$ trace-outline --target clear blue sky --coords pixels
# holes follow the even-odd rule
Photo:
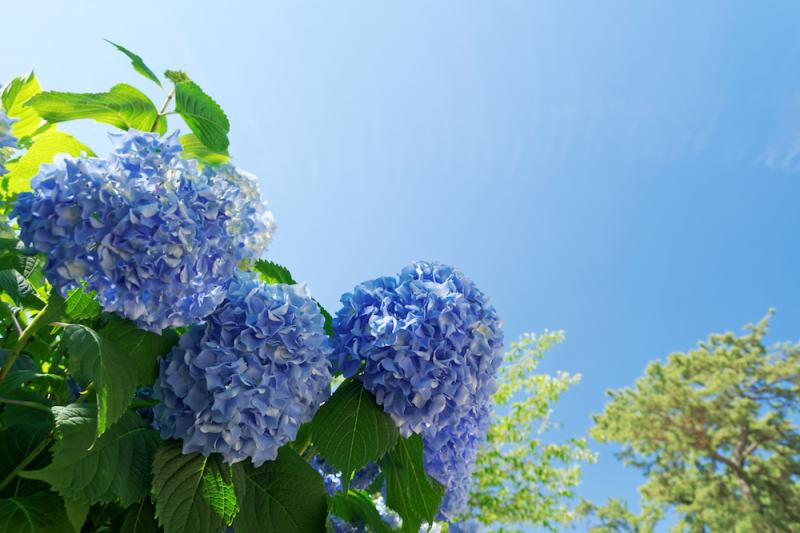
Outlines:
[[[327,307],[335,311],[339,295],[361,280],[395,272],[415,258],[439,259],[459,267],[490,295],[505,320],[509,340],[526,331],[565,328],[568,338],[546,361],[545,369],[581,372],[585,379],[559,405],[560,435],[583,435],[604,402],[604,390],[631,384],[650,359],[688,348],[709,332],[737,328],[776,306],[772,340],[800,338],[800,32],[800,4],[793,2],[465,2],[81,2],[26,2],[5,6],[0,43],[0,79],[35,69],[48,89],[100,91],[121,80],[151,89],[101,37],[114,39],[142,55],[155,71],[181,67],[222,104],[232,121],[232,152],[238,164],[258,175],[280,226],[269,257],[289,266]],[[600,464],[587,469],[581,495],[598,500],[610,495],[635,499],[640,477],[617,463],[610,448],[599,448]],[[103,126],[89,123],[72,128],[100,154],[108,150]]]

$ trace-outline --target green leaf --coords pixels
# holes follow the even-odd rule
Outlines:
[[[213,479],[217,474],[222,475],[218,468],[219,461],[196,453],[183,455],[181,442],[172,440],[161,443],[153,463],[153,479],[152,488],[155,502],[156,516],[165,533],[189,531],[193,533],[215,533],[226,526],[225,521],[212,506],[206,493],[215,491],[214,487],[207,487],[206,478],[210,475]],[[227,498],[220,495],[220,502]]]
[[[80,382],[94,381],[97,399],[98,413],[96,430],[98,438],[117,420],[124,414],[134,397],[140,371],[134,359],[120,349],[117,345],[87,326],[71,324],[65,328],[64,341],[69,353],[69,370]]]
[[[203,475],[203,495],[217,515],[222,518],[226,526],[230,526],[239,511],[235,489],[233,483],[231,466],[223,463],[220,456],[215,454],[208,458],[208,463]]]
[[[255,271],[259,273],[259,277],[265,282],[269,284],[275,284],[279,283],[288,284],[296,284],[288,269],[282,266],[267,260],[259,259],[254,263],[253,268]]]
[[[151,384],[155,381],[158,372],[157,363],[158,357],[166,355],[178,340],[178,336],[172,331],[166,330],[160,335],[144,330],[138,329],[134,323],[128,320],[113,317],[99,332],[101,336],[113,344],[117,350],[132,359],[138,368],[138,374],[136,380],[136,385]]]
[[[374,533],[390,533],[391,529],[386,522],[383,521],[371,497],[366,492],[355,490],[350,490],[346,495],[343,493],[337,493],[330,498],[331,506],[331,512],[349,523],[364,523],[368,528],[368,530]]]
[[[76,533],[80,533],[83,526],[89,513],[90,505],[86,503],[72,500],[65,500],[64,505],[67,516]]]
[[[312,420],[312,429],[313,441],[320,456],[341,471],[344,489],[347,490],[351,474],[371,461],[377,461],[397,442],[399,434],[396,424],[377,404],[373,395],[363,387],[359,380],[352,379],[342,384],[334,393],[329,400],[322,405]]]
[[[123,130],[136,129],[150,132],[159,114],[154,104],[143,92],[127,84],[117,84],[107,93],[73,93],[50,91],[41,93],[30,99],[26,105],[34,108],[42,117],[51,122],[61,122],[79,119],[93,119],[99,122],[110,124]]]
[[[194,159],[202,163],[212,165],[227,163],[231,159],[227,152],[215,152],[206,147],[193,133],[180,136],[179,140],[182,147],[182,157],[185,159]]]
[[[166,70],[164,74],[169,80],[176,84],[191,81],[187,74],[185,72],[178,70]]]
[[[149,498],[144,498],[143,500],[128,508],[125,514],[120,528],[119,533],[158,533],[160,530],[156,522],[155,515],[155,509]]]
[[[34,256],[28,256],[15,252],[16,253],[7,254],[0,257],[0,270],[15,270],[21,274],[26,280],[35,270],[39,263],[38,257]]]
[[[49,419],[43,420],[38,412],[35,416],[25,421],[26,423],[9,427],[0,432],[0,481],[5,479],[39,446],[49,433],[52,423]],[[3,490],[0,497],[11,496],[29,495],[49,488],[42,482],[24,479],[17,476]],[[41,468],[47,464],[47,454],[41,452],[26,468]],[[19,405],[13,407],[19,409]],[[9,410],[7,405],[5,410]]]
[[[43,124],[42,119],[34,109],[23,105],[32,97],[41,92],[41,87],[35,75],[32,71],[28,76],[20,76],[11,81],[4,89],[2,95],[2,106],[10,117],[19,119],[12,126],[12,133],[19,139],[32,136]]]
[[[2,183],[6,184],[4,188],[11,194],[25,191],[30,189],[30,179],[38,173],[42,164],[52,163],[57,154],[68,154],[72,156],[79,156],[83,153],[89,156],[95,155],[89,148],[67,133],[52,130],[39,136],[28,151],[18,160],[6,164],[9,174],[2,177]]]
[[[40,309],[44,306],[44,302],[39,299],[35,290],[31,285],[20,273],[15,270],[2,270],[0,273],[0,288],[13,300],[16,305],[21,307],[26,306],[36,309]]]
[[[324,329],[326,333],[329,337],[334,337],[333,323],[333,318],[331,314],[318,302],[317,302],[320,312],[324,318]]]
[[[140,74],[160,86],[162,85],[156,74],[146,65],[141,57],[120,45],[113,42],[107,39],[103,39],[128,57],[131,61],[133,68]]]
[[[189,127],[203,145],[213,152],[226,153],[229,145],[228,134],[230,125],[227,117],[218,104],[195,83],[191,81],[183,81],[176,84],[175,89],[175,100],[176,104],[175,111],[179,113]]]
[[[96,406],[89,404],[73,404],[68,406],[52,407],[55,418],[57,439],[52,449],[52,462],[43,469],[21,472],[22,477],[44,481],[65,498],[91,504],[112,502],[118,499],[126,507],[149,493],[151,465],[160,439],[156,431],[148,427],[138,414],[127,412],[100,437],[95,440],[97,417]]]
[[[0,499],[0,533],[64,533],[64,525],[68,521],[64,509],[63,503],[57,495],[51,492],[41,492],[28,496]]]
[[[396,445],[379,463],[386,480],[386,504],[401,516],[403,523],[403,531],[417,533],[422,522],[433,523],[443,496],[444,490],[442,485],[428,476],[424,469],[423,460],[423,443],[420,435],[416,434],[407,439],[399,438]]]
[[[70,291],[66,300],[66,312],[73,320],[81,320],[95,318],[100,315],[100,306],[95,297],[96,293],[93,291],[86,292],[84,288],[75,288]]]
[[[267,462],[255,469],[249,461],[234,465],[235,484],[241,510],[234,523],[234,530],[238,533],[274,532],[279,533],[316,533],[324,531],[327,512],[327,503],[322,477],[288,445],[279,450],[276,460]]]

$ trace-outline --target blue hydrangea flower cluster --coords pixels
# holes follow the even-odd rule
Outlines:
[[[8,117],[4,111],[0,110],[0,177],[8,172],[3,163],[6,161],[5,156],[6,149],[17,149],[17,139],[12,135],[11,130],[12,124],[15,120]]]
[[[472,472],[479,448],[485,438],[491,415],[491,395],[496,391],[495,374],[502,360],[502,332],[500,320],[484,294],[459,271],[440,263],[418,262],[406,267],[397,277],[386,277],[362,283],[341,299],[343,306],[334,319],[335,340],[334,367],[348,377],[362,368],[361,380],[396,423],[404,436],[421,432],[425,445],[426,470],[447,488],[439,516],[448,520],[462,510],[467,500]]]
[[[403,269],[398,276],[380,278],[362,283],[340,298],[343,306],[334,319],[335,343],[334,368],[348,376],[353,375],[363,363],[363,373],[360,377],[366,388],[375,394],[377,402],[393,417],[404,437],[432,426],[438,428],[460,419],[474,406],[485,403],[496,389],[495,374],[502,360],[502,337],[501,323],[485,295],[459,271],[440,263],[418,262]]]
[[[309,463],[322,475],[327,494],[332,495],[341,490],[342,486],[341,472],[332,465],[328,463],[318,455],[315,455]],[[378,476],[380,472],[379,466],[374,462],[370,462],[362,468],[354,473],[349,485],[352,489],[364,490],[368,488]]]
[[[183,439],[183,453],[222,454],[226,462],[231,463],[250,458],[256,466],[275,458],[280,447],[294,439],[300,425],[309,421],[321,402],[328,397],[331,377],[328,359],[331,349],[323,327],[324,320],[316,303],[303,285],[266,285],[251,273],[242,273],[231,282],[226,298],[203,325],[194,326],[182,336],[179,345],[160,361],[160,373],[155,389],[160,402],[154,408],[155,420],[163,438]]]
[[[182,159],[177,133],[165,138],[132,130],[124,134],[110,136],[115,149],[108,158],[58,158],[53,165],[45,165],[31,181],[33,192],[21,193],[12,215],[18,218],[21,241],[48,256],[43,269],[49,281],[63,293],[83,283],[95,292],[103,308],[135,321],[139,327],[157,332],[165,328],[184,326],[200,321],[213,311],[225,296],[225,286],[233,275],[239,262],[263,251],[271,238],[274,226],[251,179],[226,167],[222,171],[226,178],[217,180],[211,171],[198,172],[196,162]]]

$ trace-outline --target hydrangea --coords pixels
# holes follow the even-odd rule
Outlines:
[[[438,518],[446,521],[454,518],[464,510],[468,502],[471,485],[471,478],[475,465],[479,449],[484,443],[491,420],[491,403],[486,402],[475,406],[466,415],[456,422],[440,428],[430,427],[423,431],[423,458],[426,472],[445,487],[444,497],[440,506]]]
[[[300,425],[310,420],[319,405],[329,394],[331,377],[328,359],[331,351],[317,304],[303,285],[263,284],[253,273],[243,273],[231,282],[226,299],[203,325],[194,326],[182,336],[179,345],[160,361],[160,375],[155,387],[160,402],[154,408],[155,420],[163,438],[183,439],[183,453],[221,453],[226,462],[232,463],[250,458],[256,466],[275,458],[280,447],[294,439]]]
[[[8,172],[6,168],[3,164],[5,161],[4,152],[6,148],[17,149],[17,139],[11,134],[11,125],[15,120],[8,117],[4,111],[0,110],[0,176],[5,174]]]
[[[139,327],[153,331],[196,323],[212,312],[225,296],[225,286],[233,275],[237,265],[258,247],[261,252],[268,242],[274,225],[264,226],[271,216],[266,215],[254,185],[232,175],[217,182],[211,172],[198,173],[195,161],[181,159],[177,133],[165,138],[132,130],[124,134],[110,136],[115,149],[108,158],[60,158],[52,165],[45,165],[31,181],[33,192],[20,194],[12,216],[17,216],[23,242],[48,256],[43,271],[50,282],[64,294],[84,282],[89,290],[94,290],[104,310],[117,313],[136,322]]]
[[[362,283],[341,298],[343,306],[334,319],[335,341],[334,367],[346,376],[353,375],[363,363],[362,381],[367,389],[374,393],[377,401],[394,419],[404,437],[430,427],[439,428],[458,422],[473,406],[484,404],[496,389],[494,376],[502,358],[502,333],[500,320],[484,294],[459,271],[440,263],[418,262],[403,269],[398,276],[380,278]]]
[[[341,472],[332,465],[328,463],[317,454],[309,463],[320,473],[323,478],[326,491],[330,496],[341,490],[342,486]],[[379,466],[375,462],[370,462],[362,468],[354,473],[349,485],[350,488],[361,490],[366,490],[378,476],[380,472]]]

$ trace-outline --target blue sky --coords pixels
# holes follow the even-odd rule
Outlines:
[[[101,37],[120,42],[143,56],[153,69],[183,68],[224,107],[232,122],[232,152],[238,164],[258,175],[280,226],[269,257],[289,266],[332,311],[340,295],[361,280],[395,272],[414,259],[438,259],[460,267],[490,296],[505,320],[509,340],[528,330],[566,329],[568,341],[550,354],[543,367],[583,373],[583,380],[558,406],[559,436],[584,434],[604,402],[604,390],[632,384],[650,359],[688,348],[711,331],[737,329],[776,306],[772,340],[800,338],[800,236],[800,34],[796,30],[800,4],[789,2],[438,2],[104,2],[26,2],[2,25],[0,79],[35,69],[47,89],[99,92],[118,82],[133,83],[161,99]],[[594,446],[602,452],[599,464],[587,469],[581,495],[598,501],[610,495],[636,500],[640,476],[617,463],[610,448]],[[108,150],[104,126],[88,122],[71,128],[98,153]]]

